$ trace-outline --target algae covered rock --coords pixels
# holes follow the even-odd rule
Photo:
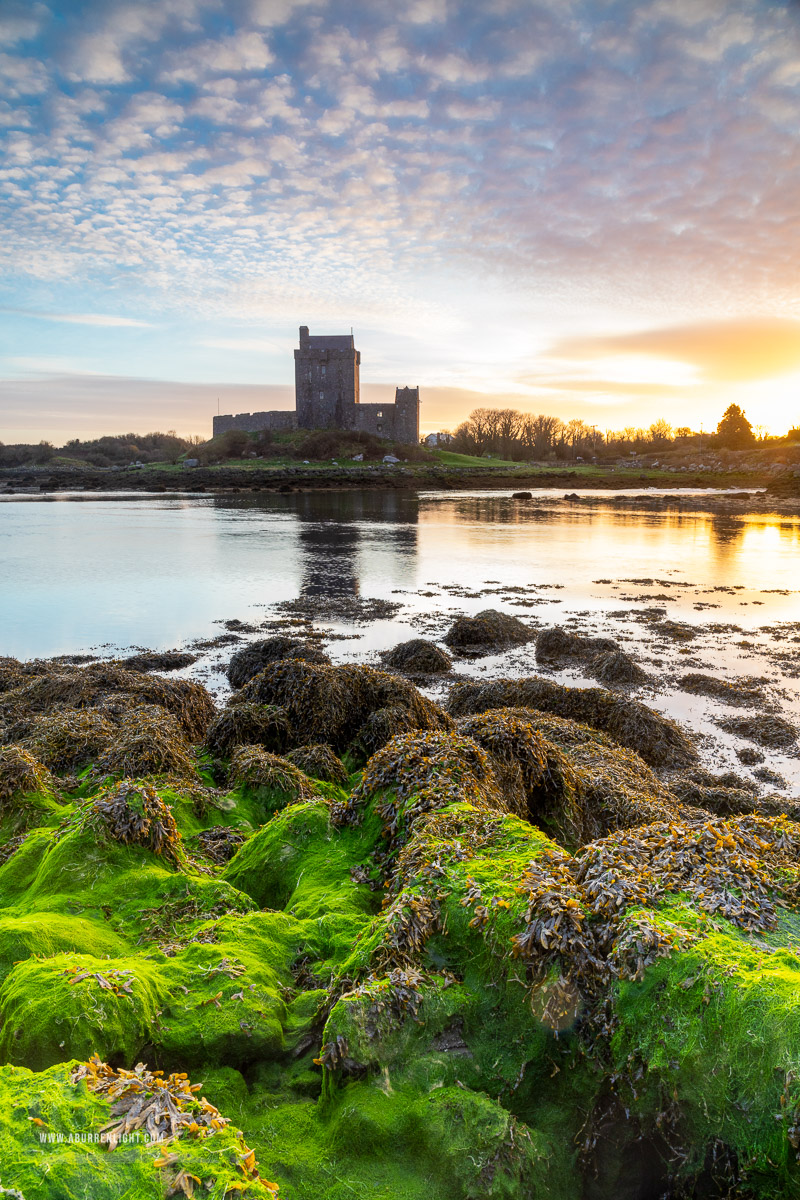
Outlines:
[[[193,1085],[184,1073],[163,1074],[138,1064],[131,1070],[116,1070],[94,1057],[85,1062],[67,1062],[38,1073],[19,1067],[0,1067],[0,1095],[7,1118],[0,1126],[0,1158],[2,1174],[1,1194],[57,1200],[115,1200],[122,1195],[161,1200],[166,1195],[192,1195],[196,1187],[218,1200],[244,1191],[255,1200],[267,1200],[277,1194],[277,1186],[261,1175],[255,1155],[227,1117],[202,1096],[202,1085]]]
[[[423,638],[415,638],[408,641],[400,643],[384,654],[384,660],[387,666],[411,675],[443,674],[451,669],[452,663],[451,657],[433,642]]]
[[[230,684],[235,688],[240,688],[269,664],[289,659],[294,659],[319,664],[329,663],[328,656],[314,643],[282,635],[272,637],[249,643],[234,653],[228,666],[227,673]]]
[[[536,637],[535,631],[518,618],[497,610],[487,609],[472,617],[458,617],[445,636],[444,641],[451,648],[465,654],[481,655],[513,646],[525,645]]]
[[[444,729],[452,726],[450,718],[435,704],[426,698],[408,681],[370,667],[353,664],[334,666],[290,660],[273,663],[247,682],[234,698],[232,703],[248,702],[275,705],[285,710],[291,723],[293,746],[327,743],[338,753],[347,750],[371,714],[384,709],[400,709],[415,729]]]
[[[101,959],[90,955],[58,954],[42,961],[31,957],[12,968],[0,989],[0,1058],[3,1062],[26,1065],[38,1071],[69,1058],[88,1056],[95,1052],[123,1061],[133,1061],[153,1038],[157,1016],[167,993],[155,964],[131,959]]]
[[[678,729],[659,714],[600,689],[569,689],[534,679],[465,682],[451,691],[449,715],[403,679],[369,668],[287,659],[268,663],[219,714],[198,694],[114,665],[8,664],[1,716],[27,743],[1,751],[21,779],[0,802],[0,1095],[0,1187],[56,1200],[208,1194],[216,1200],[275,1194],[256,1159],[294,1200],[340,1200],[349,1195],[458,1200],[603,1200],[610,1195],[742,1195],[754,1200],[800,1194],[799,956],[800,833],[790,801],[762,800],[742,779],[706,773]],[[201,740],[233,773],[230,791],[199,785],[190,744]],[[33,741],[49,763],[93,766],[57,798]],[[145,777],[101,780],[100,764],[128,730],[131,752],[116,763]],[[159,734],[166,732],[193,766],[164,773]]]
[[[498,679],[485,683],[468,681],[456,683],[451,689],[448,700],[448,711],[455,716],[462,716],[492,708],[531,708],[581,722],[605,733],[615,741],[635,751],[651,766],[677,769],[697,762],[697,750],[692,740],[675,722],[638,701],[618,696],[605,689],[566,687],[541,677],[533,676],[517,679]]]

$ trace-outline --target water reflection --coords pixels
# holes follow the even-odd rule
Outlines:
[[[519,503],[502,496],[449,494],[423,495],[379,490],[124,500],[1,501],[0,506],[0,609],[3,616],[0,652],[26,657],[78,651],[99,643],[166,647],[216,632],[215,621],[232,617],[260,621],[268,604],[301,597],[405,599],[411,609],[426,615],[454,604],[442,591],[452,584],[476,593],[456,598],[460,609],[474,612],[489,603],[479,590],[489,581],[525,589],[535,600],[540,620],[560,620],[567,609],[599,609],[625,602],[633,577],[670,578],[670,615],[698,621],[698,598],[719,617],[749,623],[797,619],[800,521],[784,517],[716,515],[580,504]]]
[[[374,559],[379,558],[381,578],[397,584],[410,582],[418,546],[419,501],[416,494],[343,491],[298,493],[277,496],[214,497],[214,507],[223,511],[243,510],[263,515],[268,524],[279,514],[290,517],[296,536],[292,557],[300,596],[334,599],[360,596],[365,582],[372,582]]]

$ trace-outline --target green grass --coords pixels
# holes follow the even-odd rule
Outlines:
[[[443,450],[433,450],[433,455],[436,460],[443,465],[450,466],[506,468],[521,469],[527,469],[524,463],[517,461],[480,457]]]

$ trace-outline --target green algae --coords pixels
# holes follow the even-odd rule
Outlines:
[[[5,1118],[0,1124],[0,1187],[17,1190],[24,1196],[55,1200],[121,1200],[160,1200],[171,1188],[180,1169],[198,1178],[205,1194],[215,1200],[239,1194],[245,1178],[237,1165],[243,1156],[243,1142],[233,1127],[226,1126],[204,1140],[184,1138],[170,1146],[178,1163],[161,1165],[168,1155],[161,1144],[149,1142],[140,1132],[129,1135],[117,1149],[109,1152],[99,1137],[112,1112],[106,1099],[92,1093],[84,1081],[72,1082],[77,1062],[63,1062],[39,1074],[18,1066],[0,1067],[0,1103]],[[266,1200],[273,1193],[262,1184],[251,1182],[244,1194],[255,1200]]]
[[[689,1177],[701,1167],[705,1148],[717,1140],[735,1153],[742,1177],[755,1196],[774,1196],[778,1187],[790,1195],[800,1190],[800,1168],[791,1135],[800,1105],[800,1080],[797,1069],[800,1058],[800,956],[743,933],[722,918],[709,925],[684,905],[673,905],[658,916],[676,923],[693,935],[691,946],[651,967],[642,981],[621,983],[616,1002],[617,1027],[611,1040],[612,1059],[623,1080],[637,1079],[626,1091],[626,1103],[636,1116],[653,1118],[667,1112],[673,1125],[672,1135],[684,1158],[681,1172]]]
[[[118,1062],[134,1062],[148,1042],[166,992],[155,965],[140,958],[102,958],[86,954],[60,953],[43,959],[29,958],[12,967],[0,989],[0,1058],[3,1062],[24,1065],[40,1070],[69,1058],[87,1058],[95,1053]]]
[[[260,906],[286,910],[299,917],[316,918],[332,911],[359,914],[373,910],[374,904],[369,893],[351,878],[350,872],[368,853],[375,841],[377,830],[337,828],[332,821],[330,805],[322,798],[292,805],[276,815],[241,848],[224,869],[222,878],[254,899]]]
[[[242,782],[226,794],[181,778],[122,781],[109,789],[90,773],[60,802],[47,788],[7,807],[6,819],[25,808],[25,821],[0,828],[9,850],[0,874],[0,1095],[10,1116],[0,1127],[0,1185],[38,1196],[163,1197],[175,1175],[154,1167],[158,1148],[38,1142],[42,1128],[81,1132],[108,1121],[108,1105],[71,1080],[68,1062],[97,1053],[124,1068],[139,1060],[204,1081],[204,1093],[242,1128],[285,1200],[510,1198],[634,1197],[638,1172],[655,1194],[740,1186],[756,1197],[799,1194],[800,916],[796,914],[798,829],[787,821],[685,823],[671,795],[637,757],[576,722],[526,710],[471,717],[459,731],[378,672],[308,673],[300,666],[268,675],[276,687],[297,676],[330,684],[347,764],[359,761],[358,729],[400,697],[423,728],[382,745],[360,776],[315,782],[300,801],[268,779],[258,790]],[[217,1144],[180,1144],[186,1162],[220,1199],[235,1179],[236,1129],[225,1127]],[[220,827],[246,838],[224,866],[193,856],[199,833]],[[578,850],[577,817],[585,832],[643,826]],[[89,701],[119,677],[96,672],[84,684]],[[49,711],[53,691],[22,685],[27,701]],[[131,790],[132,803],[102,815],[115,786]],[[209,727],[207,707],[183,712],[183,726]],[[338,707],[347,682],[358,692],[358,713]],[[69,676],[53,694],[81,695],[82,682]],[[321,733],[326,703],[307,694]],[[720,894],[713,861],[733,871]],[[195,697],[169,693],[176,712]],[[151,786],[150,807],[135,800]]]

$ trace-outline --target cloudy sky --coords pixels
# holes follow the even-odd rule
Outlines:
[[[781,432],[800,418],[800,4],[747,0],[52,0],[0,0],[0,440],[12,441],[160,427],[208,434],[212,412],[292,406],[294,347],[300,323],[315,333],[355,331],[367,398],[383,398],[394,383],[422,386],[424,428],[452,425],[475,404],[496,402],[619,428],[665,416],[675,424],[712,427],[731,399],[744,405],[753,423]]]

